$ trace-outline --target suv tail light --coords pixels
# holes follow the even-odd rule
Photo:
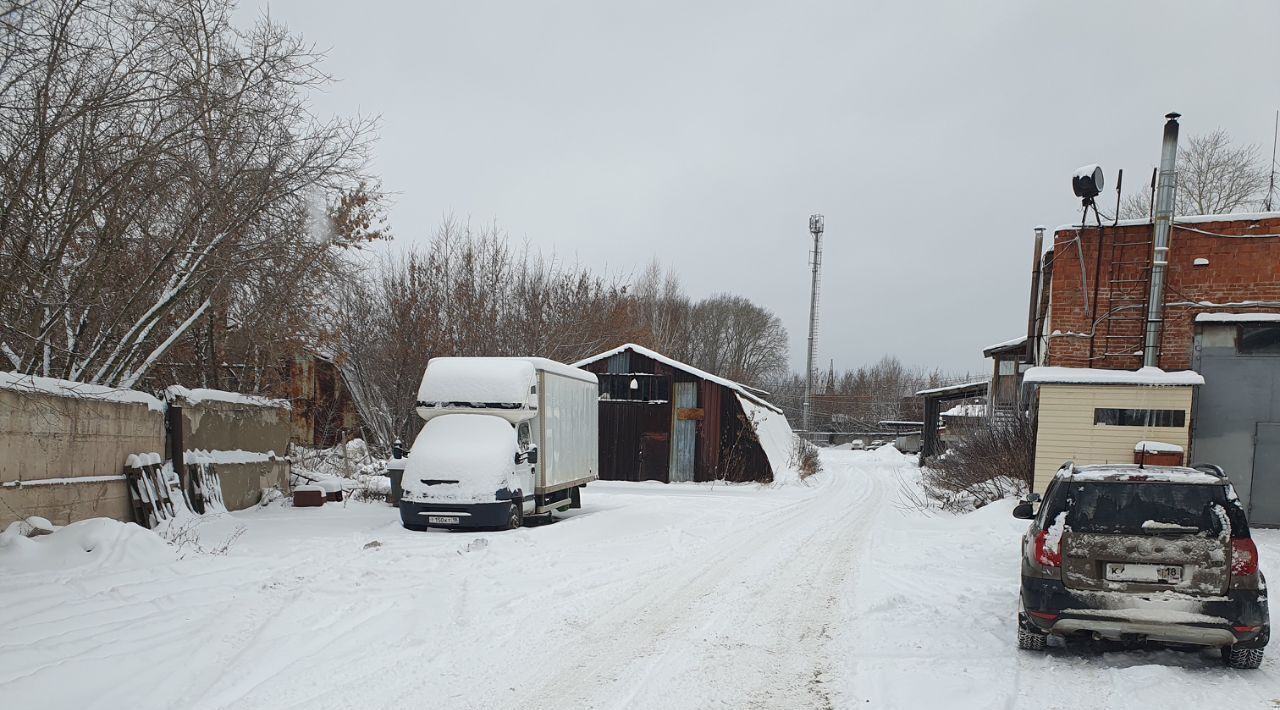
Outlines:
[[[1046,567],[1061,567],[1061,552],[1056,543],[1051,549],[1046,543],[1048,535],[1047,531],[1041,531],[1036,535],[1034,550],[1035,561],[1039,564]]]
[[[1252,539],[1232,539],[1232,556],[1231,575],[1236,576],[1250,576],[1256,574],[1258,570],[1258,552],[1255,544]]]

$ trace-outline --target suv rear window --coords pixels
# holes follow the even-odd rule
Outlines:
[[[1073,483],[1070,494],[1068,523],[1073,531],[1114,534],[1158,534],[1162,532],[1184,532],[1180,528],[1216,535],[1221,531],[1220,517],[1213,509],[1216,504],[1226,511],[1234,537],[1249,537],[1244,515],[1238,504],[1228,501],[1226,486],[1217,485],[1160,483],[1154,482]]]

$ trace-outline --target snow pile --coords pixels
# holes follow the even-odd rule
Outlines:
[[[357,438],[350,441],[344,446],[340,445],[329,448],[316,449],[294,445],[290,445],[291,473],[292,481],[299,485],[319,482],[329,479],[339,479],[343,481],[343,490],[383,497],[390,492],[390,480],[385,473],[392,463],[375,455],[364,440]],[[401,467],[406,459],[399,459]]]
[[[177,559],[176,551],[155,534],[133,523],[125,523],[105,518],[92,518],[55,529],[52,533],[31,538],[23,536],[21,525],[12,525],[0,535],[0,570],[12,574],[60,570],[73,567],[112,568],[142,567],[171,562]]]
[[[437,403],[460,402],[482,404],[490,403],[519,405],[523,407],[536,402],[536,396],[532,394],[536,381],[536,370],[534,364],[528,360],[509,358],[485,358],[441,357],[430,360],[423,376],[418,393],[418,402]]]
[[[0,372],[0,388],[13,391],[83,399],[92,399],[115,403],[136,404],[143,404],[153,411],[163,412],[166,406],[164,402],[144,392],[76,382],[66,380],[28,375],[11,372]]]
[[[941,416],[968,417],[986,417],[988,413],[987,405],[982,403],[970,403],[957,405],[941,413]]]
[[[739,393],[737,396],[747,418],[753,425],[757,436],[773,471],[773,484],[778,485],[790,485],[799,483],[800,479],[799,473],[792,464],[796,436],[782,414],[760,405],[753,399],[746,397]]]
[[[180,398],[193,405],[206,401],[212,401],[258,407],[291,409],[291,403],[286,399],[275,399],[254,395],[250,395],[212,389],[202,388],[189,389],[178,384],[167,388],[165,393],[170,401]]]
[[[492,501],[496,491],[505,488],[516,489],[519,485],[513,481],[516,435],[514,427],[504,419],[494,416],[474,414],[448,414],[428,420],[413,444],[402,480],[403,497],[407,500],[436,499],[459,501]],[[456,481],[456,483],[422,484],[423,479],[437,481]]]
[[[896,448],[893,444],[885,444],[870,452],[869,459],[887,463],[906,463],[914,460],[914,457],[903,453]]]

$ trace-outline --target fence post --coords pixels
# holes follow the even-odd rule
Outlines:
[[[170,402],[167,406],[165,411],[166,433],[169,445],[169,453],[172,464],[180,480],[181,489],[187,497],[191,497],[188,472],[184,460],[185,447],[184,446],[182,425],[183,421],[182,412],[182,407]]]

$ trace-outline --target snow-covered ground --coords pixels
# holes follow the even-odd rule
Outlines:
[[[908,458],[885,452],[824,451],[825,472],[803,485],[781,487],[597,483],[587,487],[583,508],[556,523],[507,533],[413,533],[400,529],[395,509],[379,504],[330,504],[314,510],[276,506],[209,518],[180,549],[138,543],[134,536],[100,525],[77,538],[106,553],[82,553],[62,543],[56,567],[38,564],[30,544],[0,551],[0,705],[27,708],[335,708],[342,707],[563,708],[925,707],[978,708],[1273,707],[1280,698],[1280,672],[1270,657],[1257,672],[1227,670],[1207,655],[1168,652],[1091,654],[1059,650],[1036,656],[1014,649],[1013,611],[1017,587],[1017,539],[1024,526],[1000,503],[966,516],[927,514],[903,504],[917,475]],[[1280,533],[1258,532],[1263,568],[1280,580]]]

